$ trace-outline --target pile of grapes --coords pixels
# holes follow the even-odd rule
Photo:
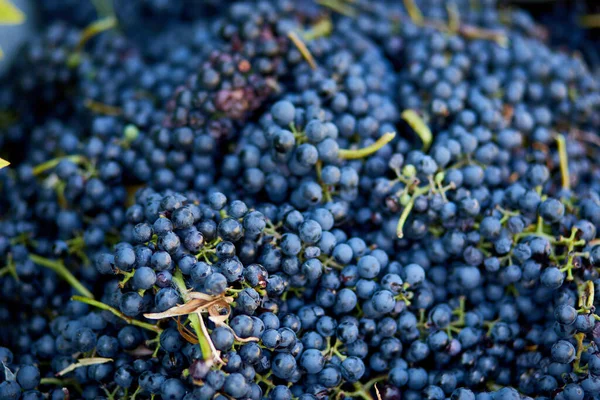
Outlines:
[[[600,64],[523,11],[488,0],[243,0],[230,2],[182,0],[45,0],[39,4],[41,31],[27,43],[0,82],[0,157],[11,164],[0,170],[0,400],[66,399],[305,400],[437,400],[600,399],[600,293],[600,179]]]

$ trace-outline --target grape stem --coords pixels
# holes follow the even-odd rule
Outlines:
[[[406,9],[408,13],[410,18],[414,24],[418,26],[422,26],[424,23],[424,19],[423,15],[421,11],[417,5],[414,0],[404,0],[403,2]]]
[[[51,260],[34,254],[29,255],[30,260],[36,264],[50,269],[56,273],[60,277],[67,282],[79,293],[87,298],[92,299],[94,298],[93,294],[80,282],[77,279],[65,266],[63,262],[55,260]]]
[[[199,314],[193,313],[188,316],[191,325],[195,333],[198,338],[198,342],[201,350],[204,357],[204,360],[212,362],[213,361],[212,352],[213,354],[210,344],[207,339],[202,328],[200,319]],[[183,298],[184,302],[188,301],[187,297],[188,290],[185,284],[181,271],[178,268],[174,275],[172,280],[175,285]]]
[[[162,331],[161,327],[147,323],[128,317],[119,311],[112,307],[106,304],[96,300],[85,297],[79,296],[74,296],[70,299],[77,301],[96,307],[103,310],[108,311],[132,325],[160,334]]]
[[[333,28],[332,22],[330,18],[323,18],[313,25],[310,29],[305,31],[302,36],[304,40],[308,42],[318,38],[330,35]]]
[[[353,7],[349,6],[346,2],[338,0],[316,0],[317,4],[321,5],[325,7],[329,8],[334,11],[345,16],[353,18],[357,16],[357,11]]]
[[[600,27],[600,13],[595,13],[597,14],[589,14],[581,16],[578,22],[581,27],[589,29],[596,28]]]
[[[396,132],[388,132],[383,135],[374,143],[366,147],[359,149],[354,150],[346,149],[340,149],[338,152],[338,158],[348,160],[353,159],[359,159],[367,157],[373,154],[379,150],[385,145],[391,141],[396,136]]]
[[[68,160],[76,164],[84,164],[88,161],[86,158],[80,155],[72,155],[70,156],[58,157],[47,161],[41,164],[40,164],[33,168],[32,173],[35,176],[39,175],[55,167],[63,160]]]
[[[302,55],[310,66],[314,71],[317,67],[316,63],[313,57],[305,43],[301,39],[296,32],[292,31],[286,33],[288,37],[298,49]]]
[[[566,147],[566,140],[564,135],[558,134],[556,138],[558,148],[560,169],[561,175],[561,180],[562,188],[566,190],[570,190],[570,177],[568,163],[568,157]]]
[[[110,17],[106,17],[93,22],[84,29],[82,33],[76,48],[77,52],[81,51],[85,44],[92,38],[100,33],[113,28],[117,26],[117,19],[111,16]]]
[[[40,378],[40,385],[53,385],[58,386],[63,388],[68,386],[72,387],[76,389],[78,393],[82,392],[81,386],[79,384],[75,379],[62,379],[51,377]]]
[[[407,109],[401,113],[401,118],[407,122],[409,126],[413,129],[423,143],[423,151],[427,151],[431,145],[432,141],[432,133],[430,129],[425,122],[421,117],[416,111],[411,109]]]
[[[404,237],[403,227],[412,209],[417,198],[426,193],[430,190],[429,186],[424,186],[426,187],[417,188],[410,198],[410,199],[404,208],[399,219],[397,227],[397,231],[396,232],[399,239]]]

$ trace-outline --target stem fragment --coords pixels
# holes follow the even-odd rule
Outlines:
[[[396,132],[388,132],[383,135],[374,143],[366,147],[359,149],[354,150],[344,149],[340,149],[338,152],[338,158],[348,160],[353,159],[359,159],[364,158],[373,154],[379,150],[385,145],[395,138]]]
[[[83,302],[84,303],[110,312],[114,315],[122,319],[128,323],[135,326],[158,333],[162,333],[162,329],[158,326],[143,322],[126,316],[119,311],[112,307],[106,304],[96,300],[80,296],[73,296],[71,299],[75,301]]]
[[[36,264],[50,269],[56,273],[60,277],[66,281],[79,293],[87,298],[92,299],[94,298],[93,294],[84,286],[77,279],[65,266],[63,262],[54,260],[52,260],[33,254],[29,255],[30,260]]]
[[[348,5],[344,1],[334,0],[316,0],[317,4],[319,4],[347,17],[355,18],[357,15],[356,9]]]
[[[432,133],[430,129],[421,117],[416,111],[411,109],[407,109],[401,113],[401,118],[406,121],[409,125],[415,132],[423,143],[423,151],[427,151],[431,145],[432,141]]]
[[[320,20],[309,29],[304,32],[302,36],[305,41],[309,42],[320,37],[328,36],[332,33],[333,26],[332,22],[330,18],[324,18]]]
[[[290,31],[287,35],[288,37],[294,44],[297,48],[313,70],[317,68],[316,63],[312,55],[306,45],[298,35],[295,31]]]
[[[419,26],[423,25],[424,22],[424,18],[422,13],[418,6],[414,0],[403,0],[404,5],[408,13],[410,18],[414,24]]]
[[[60,162],[64,160],[68,160],[76,164],[84,164],[89,161],[83,156],[79,155],[72,155],[70,156],[58,157],[47,161],[34,167],[32,171],[33,175],[37,176],[47,171],[56,167]]]
[[[558,134],[556,138],[558,148],[559,158],[561,177],[561,182],[563,189],[568,190],[570,189],[570,179],[568,163],[568,158],[566,146],[566,140],[564,134]]]
[[[209,340],[204,333],[204,329],[202,329],[202,323],[198,314],[193,313],[188,316],[191,325],[196,335],[205,361],[209,361],[212,362],[213,358],[213,352]],[[187,295],[188,291],[181,272],[178,268],[172,279],[183,299],[186,303],[188,300]]]
[[[77,51],[81,51],[83,47],[89,40],[95,36],[100,33],[116,27],[117,23],[116,17],[109,16],[95,21],[89,25],[84,29],[82,33],[79,41],[76,48]]]

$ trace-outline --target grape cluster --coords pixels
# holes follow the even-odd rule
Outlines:
[[[600,325],[595,290],[600,288],[600,140],[600,85],[589,59],[553,46],[555,36],[524,10],[502,8],[494,0],[473,1],[237,1],[222,7],[185,1],[138,0],[125,3],[83,3],[47,1],[41,10],[45,29],[25,48],[0,89],[0,155],[12,163],[0,172],[0,400],[39,399],[364,399],[542,399],[582,400],[600,397]]]

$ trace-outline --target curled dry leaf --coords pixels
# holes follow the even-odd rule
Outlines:
[[[185,340],[192,344],[198,344],[199,340],[197,336],[187,327],[183,324],[178,316],[177,319],[177,328],[179,332]]]
[[[232,333],[236,340],[243,343],[255,341],[259,341],[259,338],[255,337],[241,338],[235,334],[235,333],[225,322],[228,320],[231,313],[231,307],[226,301],[215,303],[208,308],[209,318],[216,326],[224,326],[228,328]]]
[[[143,315],[150,319],[162,319],[172,317],[178,317],[186,315],[197,314],[202,331],[211,349],[214,361],[220,363],[225,364],[220,357],[220,351],[216,349],[211,339],[208,331],[205,325],[202,313],[205,312],[209,314],[209,319],[218,326],[223,326],[229,317],[231,312],[231,304],[235,299],[230,296],[213,296],[198,292],[190,292],[185,295],[187,301],[183,304],[175,306],[168,310],[158,313],[147,313]],[[178,323],[178,329],[184,338],[191,343],[198,343],[198,339],[192,334],[182,324]],[[249,339],[240,339],[242,341]]]
[[[191,299],[191,300],[181,305],[177,305],[163,312],[157,313],[147,313],[143,315],[149,319],[162,319],[192,314],[202,306],[204,300],[196,299]]]
[[[233,297],[227,296],[212,296],[198,292],[191,292],[187,294],[188,301],[183,304],[175,306],[161,313],[148,313],[144,314],[145,317],[151,319],[161,319],[192,314],[201,311],[209,311],[210,308],[214,306],[220,306],[224,305],[227,306],[234,301]]]
[[[81,367],[105,363],[114,361],[110,358],[93,357],[91,358],[83,358],[78,360],[77,362],[70,365],[56,374],[56,376],[62,376],[76,369]]]

